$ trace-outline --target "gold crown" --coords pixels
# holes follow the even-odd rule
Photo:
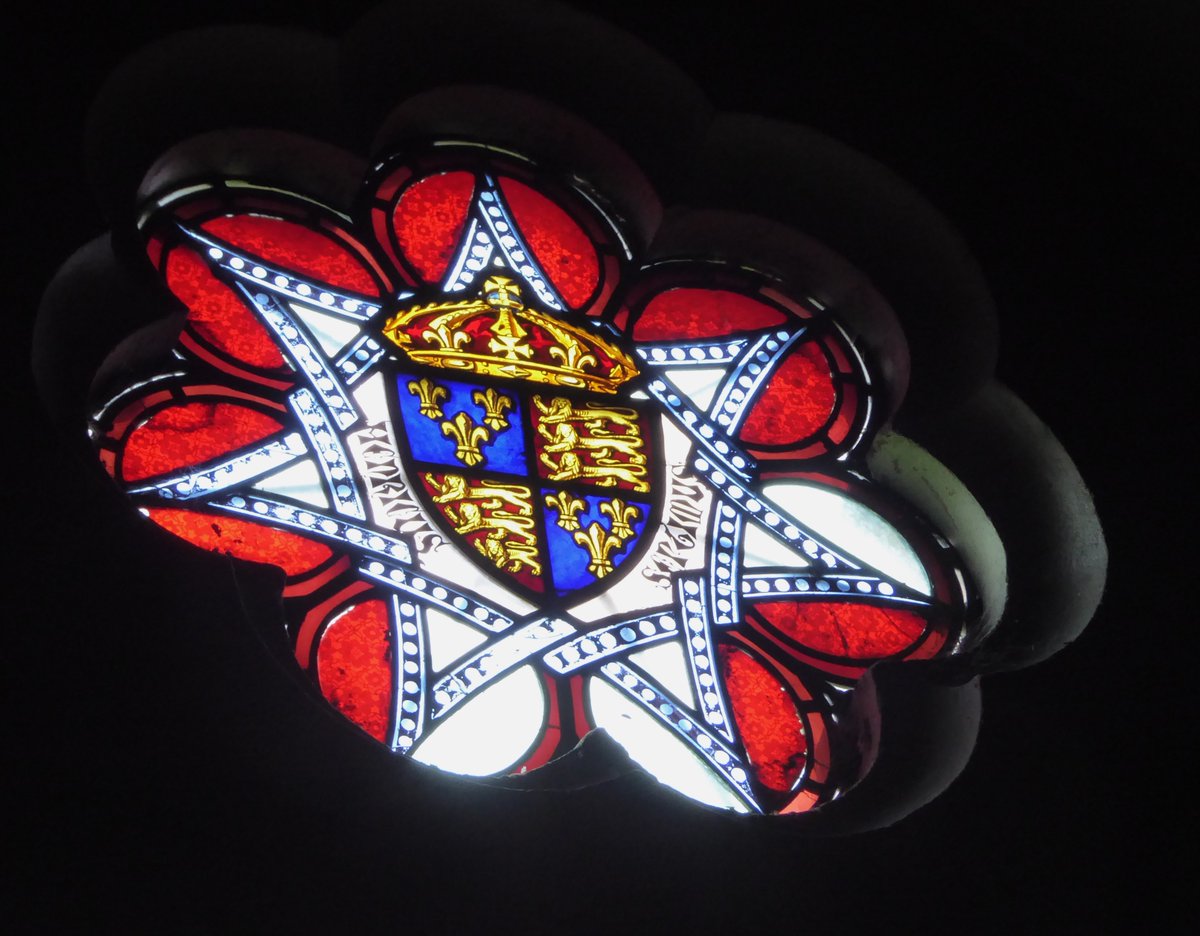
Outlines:
[[[384,326],[383,334],[415,361],[429,365],[498,377],[611,393],[639,373],[633,358],[594,333],[525,307],[517,284],[505,276],[493,276],[486,280],[479,297],[469,301],[420,305],[394,315]]]

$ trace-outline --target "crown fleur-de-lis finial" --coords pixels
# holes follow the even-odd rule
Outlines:
[[[505,411],[514,409],[515,404],[512,398],[502,394],[494,388],[473,391],[472,400],[485,409],[483,422],[495,432],[499,433],[508,428],[509,424]]]
[[[489,275],[476,299],[416,305],[389,318],[382,333],[416,363],[504,379],[612,393],[638,374],[638,366],[630,354],[605,338],[599,329],[525,305],[519,285],[507,276]]]

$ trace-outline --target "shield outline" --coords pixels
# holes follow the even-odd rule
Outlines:
[[[622,488],[607,488],[578,481],[556,482],[538,474],[510,475],[481,467],[455,466],[416,460],[407,432],[397,432],[398,452],[410,489],[432,526],[465,555],[485,575],[547,613],[566,614],[566,609],[612,588],[639,563],[661,523],[664,491],[662,426],[653,397],[637,400],[628,397],[642,386],[646,377],[640,374],[623,385],[623,392],[612,396],[553,385],[491,378],[485,375],[417,364],[398,350],[387,354],[385,391],[390,411],[398,416],[403,412],[400,406],[400,380],[411,377],[461,381],[520,395],[521,427],[528,463],[536,473],[533,420],[526,417],[532,394],[545,390],[579,405],[603,396],[605,401],[635,409],[642,416],[646,442],[650,450],[647,465],[650,491],[632,495],[650,504],[643,530],[628,554],[612,573],[580,588],[560,593],[552,584],[546,530],[547,516],[540,489],[568,490],[576,494],[618,496],[620,492],[631,493]],[[533,496],[532,504],[547,590],[538,592],[495,566],[449,525],[419,476],[426,471],[461,474],[468,478],[501,477],[529,485]],[[400,427],[406,425],[401,417],[394,422]]]

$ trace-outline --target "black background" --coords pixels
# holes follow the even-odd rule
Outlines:
[[[181,27],[248,20],[338,31],[368,4],[214,3],[166,12],[146,4],[53,8],[12,33],[6,110],[8,299],[16,386],[7,394],[10,538],[6,660],[11,740],[5,878],[28,932],[349,932],[357,926],[415,933],[540,932],[747,932],[763,926],[812,931],[1127,932],[1150,922],[1169,932],[1189,929],[1182,888],[1196,817],[1185,759],[1196,748],[1190,670],[1195,615],[1188,610],[1194,470],[1182,456],[1193,430],[1183,395],[1192,383],[1191,214],[1196,159],[1186,140],[1196,108],[1195,15],[1181,4],[908,3],[890,7],[796,5],[783,16],[746,3],[705,15],[691,4],[579,4],[638,34],[690,72],[718,106],[787,118],[821,129],[889,165],[955,222],[981,263],[1001,312],[1000,376],[1054,429],[1093,490],[1112,554],[1106,600],[1083,638],[1044,665],[985,679],[981,738],[970,765],[946,795],[891,829],[849,838],[807,839],[706,814],[634,780],[565,796],[521,796],[439,781],[398,765],[300,697],[241,622],[229,565],[209,557],[204,595],[185,547],[134,525],[71,441],[58,441],[29,388],[27,348],[38,296],[60,262],[106,227],[82,179],[81,134],[88,101],[108,71],[146,42]],[[195,607],[224,609],[226,616],[196,620]]]

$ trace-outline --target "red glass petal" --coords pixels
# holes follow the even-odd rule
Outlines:
[[[188,320],[195,331],[216,347],[243,362],[259,368],[281,368],[284,363],[284,358],[267,330],[236,294],[213,275],[209,266],[192,250],[183,247],[172,250],[168,256],[164,274],[168,287],[188,307]]]
[[[666,341],[690,338],[710,338],[783,324],[787,319],[781,311],[742,294],[724,290],[681,287],[661,292],[648,303],[634,324],[633,338],[642,341]]]
[[[746,653],[722,645],[719,652],[725,687],[746,752],[758,780],[769,789],[786,792],[793,787],[803,771],[807,746],[803,725],[794,703],[780,684],[768,670]]]
[[[905,657],[910,660],[923,660],[932,659],[940,653],[947,641],[948,633],[943,629],[939,628],[931,631],[921,645]]]
[[[204,549],[246,560],[276,565],[292,577],[307,572],[329,559],[332,554],[327,546],[293,533],[225,515],[178,508],[152,508],[147,512],[151,520],[168,531]]]
[[[581,307],[591,296],[599,281],[599,264],[595,249],[587,235],[562,208],[543,195],[515,179],[502,176],[500,186],[517,226],[544,273],[567,304],[573,308]]]
[[[389,724],[393,685],[390,624],[386,604],[379,600],[370,600],[357,605],[335,617],[325,630],[317,651],[317,670],[321,690],[330,703],[341,713],[378,741],[384,742]]]
[[[258,410],[223,402],[193,402],[160,410],[131,433],[123,449],[122,474],[124,481],[134,481],[197,465],[258,441],[283,429],[279,422]]]
[[[255,215],[240,214],[210,219],[201,226],[205,231],[271,264],[343,290],[370,295],[378,295],[378,286],[362,261],[353,255],[347,247],[326,234],[292,221]]]
[[[449,265],[462,234],[474,189],[474,176],[464,170],[430,176],[417,182],[405,191],[396,206],[392,221],[398,244],[405,256],[426,282],[439,281]]]
[[[795,443],[814,434],[826,424],[837,402],[836,392],[828,362],[817,344],[807,342],[787,356],[781,363],[748,414],[739,433],[740,440],[753,444],[779,445]]]
[[[926,622],[920,615],[908,610],[845,602],[780,601],[755,603],[754,608],[780,631],[805,646],[822,653],[853,660],[873,659],[894,655],[912,645],[926,629]]]

